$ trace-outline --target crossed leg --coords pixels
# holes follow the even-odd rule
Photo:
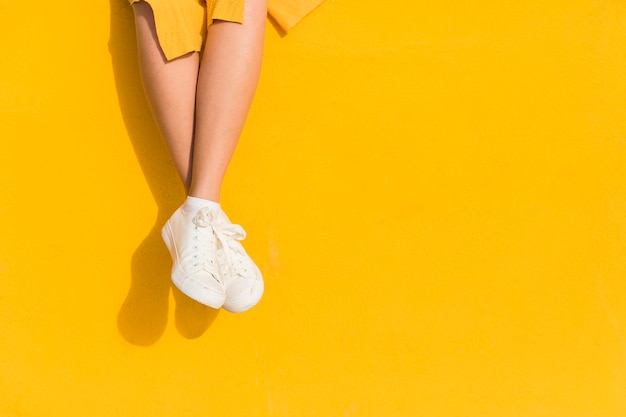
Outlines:
[[[193,52],[169,61],[165,58],[158,41],[153,12],[149,4],[142,1],[134,4],[140,67],[144,88],[157,123],[189,196],[185,202],[170,218],[162,229],[162,236],[173,260],[172,281],[186,295],[213,308],[223,308],[232,312],[242,312],[257,304],[263,293],[264,285],[260,271],[246,253],[239,241],[246,236],[241,226],[231,224],[219,207],[220,192],[225,174],[238,141],[256,88],[260,71],[266,14],[266,0],[245,0],[244,24],[216,20],[209,28],[202,54]]]
[[[256,87],[260,72],[266,13],[266,0],[246,0],[243,24],[216,20],[208,29],[207,39],[202,55],[193,52],[167,62],[159,46],[151,7],[145,1],[134,4],[140,67],[144,88],[154,115],[176,167],[189,195],[218,202],[223,179],[243,128]]]

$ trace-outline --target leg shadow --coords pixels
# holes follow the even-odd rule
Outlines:
[[[200,337],[217,317],[219,310],[214,309],[197,302],[191,299],[178,290],[175,286],[172,286],[174,299],[176,304],[175,313],[175,324],[178,331],[184,338],[192,339]]]
[[[120,333],[130,343],[141,346],[149,346],[159,340],[165,329],[167,322],[171,262],[169,254],[161,241],[160,229],[184,198],[185,194],[164,142],[161,138],[144,94],[139,71],[132,9],[127,0],[110,0],[110,30],[109,49],[118,99],[124,123],[139,163],[158,208],[156,223],[132,256],[131,265],[131,288],[118,313],[117,322]],[[195,338],[203,334],[215,319],[219,311],[200,305],[175,289],[174,296],[176,303],[176,326],[182,337]]]

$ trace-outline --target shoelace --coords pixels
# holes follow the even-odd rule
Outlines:
[[[204,207],[195,215],[194,222],[197,226],[205,228],[211,228],[214,235],[223,248],[223,255],[225,259],[222,263],[222,269],[230,269],[232,275],[243,275],[246,269],[242,262],[240,256],[235,260],[238,251],[232,247],[231,242],[244,240],[246,236],[245,230],[240,225],[224,222],[220,222],[216,220],[217,212]],[[224,273],[227,271],[221,271]]]
[[[206,263],[214,264],[213,260],[215,255],[213,243],[211,237],[213,233],[212,226],[212,213],[207,209],[202,209],[193,217],[193,222],[200,236],[194,237],[196,241],[199,253],[193,257],[199,261],[193,264],[196,268],[203,269]]]

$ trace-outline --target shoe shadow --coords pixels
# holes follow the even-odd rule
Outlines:
[[[157,219],[152,229],[133,254],[131,261],[131,286],[118,314],[117,321],[118,329],[123,338],[134,345],[150,346],[159,340],[167,326],[169,291],[173,287],[169,278],[171,265],[170,256],[161,240],[160,231],[161,227],[184,199],[185,194],[163,140],[161,139],[144,94],[139,71],[132,9],[127,0],[110,0],[110,36],[108,45],[111,58],[117,96],[123,120],[141,169],[158,208]],[[219,311],[202,305],[187,297],[174,288],[176,328],[183,337],[196,338],[203,334],[215,319]]]

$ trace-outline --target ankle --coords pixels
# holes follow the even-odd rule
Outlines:
[[[182,206],[184,211],[190,213],[196,212],[203,208],[207,207],[211,210],[219,210],[220,206],[219,202],[207,199],[196,197],[189,195],[185,201]]]

